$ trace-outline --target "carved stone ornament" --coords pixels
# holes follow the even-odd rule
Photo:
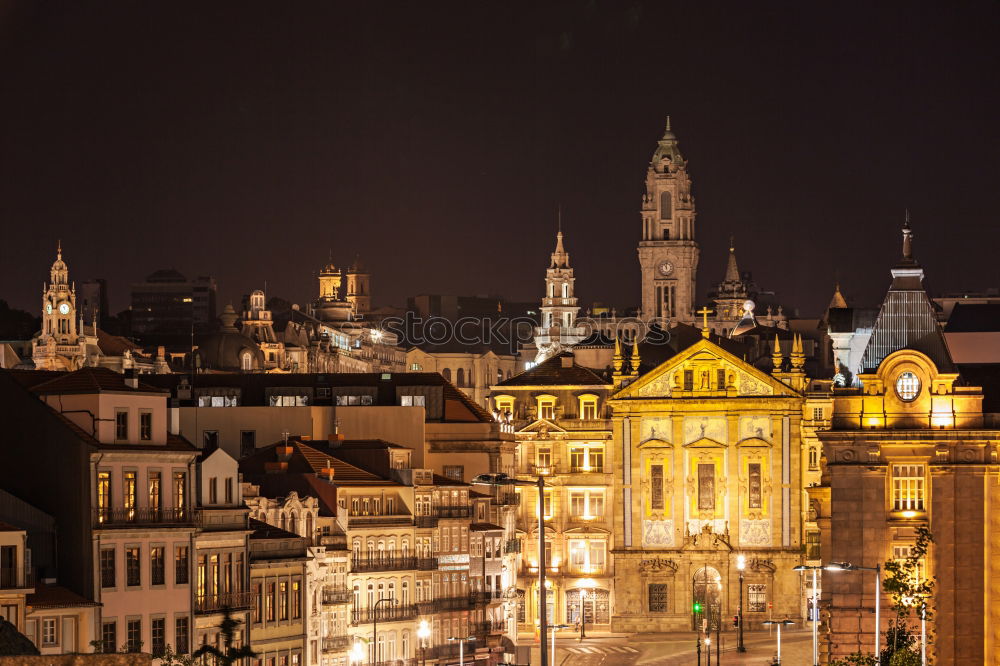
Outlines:
[[[739,373],[739,391],[740,395],[769,395],[773,394],[772,388],[745,373]]]
[[[647,546],[666,547],[674,547],[674,527],[673,520],[647,520],[643,520],[643,544]]]
[[[641,560],[639,564],[639,573],[676,573],[679,565],[673,560],[656,557],[654,558]]]
[[[771,521],[767,519],[754,520],[750,519],[742,519],[740,522],[740,543],[744,546],[751,546],[762,547],[771,545]]]

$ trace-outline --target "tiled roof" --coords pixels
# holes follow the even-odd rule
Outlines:
[[[96,606],[100,604],[89,600],[64,587],[58,585],[36,584],[34,592],[26,595],[26,605],[34,608],[53,607],[69,607]]]
[[[4,522],[0,522],[0,532],[13,531],[25,531],[24,529]]]
[[[504,528],[501,526],[495,524],[483,522],[484,523],[473,523],[469,526],[471,531],[502,531]]]
[[[533,367],[496,385],[500,387],[534,386],[577,385],[602,385],[607,383],[593,371],[582,366],[571,363],[568,367],[564,367],[563,358],[573,359],[572,353],[561,353]]]
[[[124,375],[102,367],[86,368],[61,375],[51,380],[37,384],[32,387],[33,391],[40,394],[96,393],[105,392],[131,392],[166,393],[163,389],[139,382],[137,388],[133,388],[126,383]]]
[[[409,449],[411,448],[381,439],[372,439],[368,440],[343,440],[338,443],[331,443],[329,448],[338,449],[380,449],[384,448],[389,449]]]
[[[334,470],[334,484],[362,483],[369,484],[396,484],[394,482],[367,471],[335,457],[335,450],[327,449],[324,442],[316,442],[317,446],[291,436],[286,443],[293,449],[282,472],[319,474],[328,466]],[[258,479],[268,474],[268,463],[278,462],[276,447],[285,446],[284,441],[260,449],[240,462],[240,471],[250,478]]]
[[[324,479],[320,478],[313,474],[278,473],[265,475],[259,479],[258,487],[261,496],[273,499],[287,497],[293,490],[301,497],[316,497],[319,503],[320,515],[330,517],[336,516],[336,487]]]

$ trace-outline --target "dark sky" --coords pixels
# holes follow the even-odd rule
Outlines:
[[[936,291],[998,287],[1000,2],[805,3],[735,2],[405,2],[34,2],[0,1],[0,184],[0,297],[34,312],[59,237],[74,280],[105,276],[115,308],[127,306],[128,284],[161,267],[217,276],[224,302],[268,283],[269,292],[300,303],[314,296],[313,273],[331,252],[339,264],[360,253],[372,270],[376,303],[402,304],[411,293],[501,293],[512,299],[539,299],[559,202],[581,300],[638,304],[638,211],[645,169],[668,112],[693,176],[702,256],[699,289],[721,279],[729,234],[735,234],[741,266],[806,314],[825,306],[838,273],[849,298],[880,300],[898,252],[903,208],[911,209],[917,252]]]

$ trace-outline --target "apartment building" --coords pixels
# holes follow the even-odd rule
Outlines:
[[[306,603],[306,568],[308,560],[305,539],[296,534],[250,518],[250,584],[253,602],[250,627],[250,643],[256,654],[255,666],[299,666],[303,665],[307,642]]]

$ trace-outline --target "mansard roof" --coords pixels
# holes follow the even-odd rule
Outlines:
[[[563,352],[552,357],[535,366],[496,385],[498,387],[541,386],[578,385],[592,386],[608,384],[608,382],[591,370],[575,363],[572,352]],[[570,359],[569,363],[562,362],[566,358]]]

